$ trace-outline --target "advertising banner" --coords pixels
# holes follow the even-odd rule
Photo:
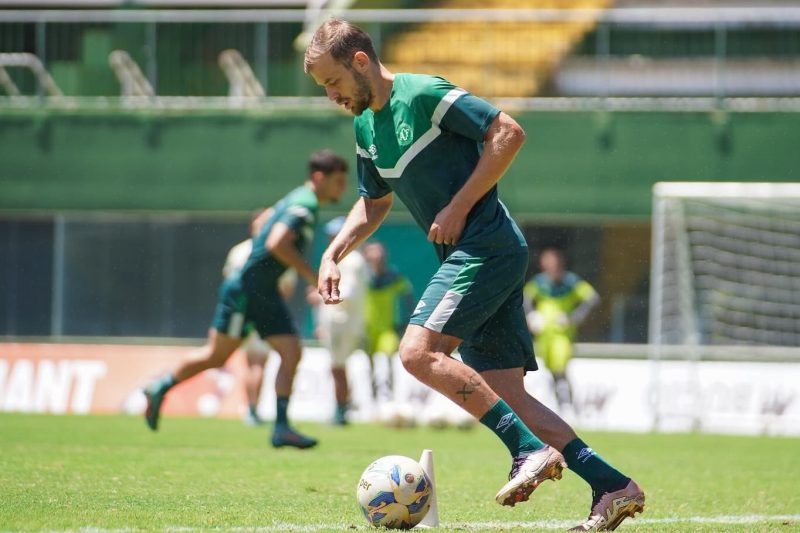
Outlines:
[[[702,431],[722,433],[800,435],[800,363],[654,361],[621,359],[578,359],[567,368],[573,391],[573,404],[566,408],[556,404],[551,376],[545,370],[527,374],[524,385],[534,396],[579,428],[618,431]],[[112,413],[141,414],[146,406],[142,389],[149,381],[175,368],[183,359],[192,356],[192,347],[23,343],[0,343],[0,411],[67,414]],[[371,362],[363,352],[356,352],[347,362],[353,421],[376,421],[394,425],[470,425],[474,420],[446,398],[422,385],[405,371],[397,358],[381,358]],[[171,390],[163,407],[164,415],[239,417],[247,409],[243,381],[247,365],[244,355],[237,351],[223,368],[206,371]],[[306,347],[295,378],[289,414],[293,419],[320,422],[331,421],[335,406],[329,355],[323,348]],[[274,352],[267,362],[259,409],[262,418],[273,419],[275,411],[274,382],[281,360]],[[375,399],[372,382],[379,384],[391,379],[394,387]]]

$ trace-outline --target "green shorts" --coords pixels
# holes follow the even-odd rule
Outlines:
[[[532,339],[525,320],[522,291],[529,259],[527,250],[519,253],[478,257],[457,250],[448,257],[428,284],[411,318],[409,323],[462,339],[459,350],[463,361],[479,372],[490,370],[522,367],[526,370],[537,370],[537,365],[533,354]]]
[[[220,287],[218,295],[218,300],[211,327],[222,333],[232,337],[245,338],[253,329],[263,338],[275,335],[283,335],[288,334],[297,335],[297,331],[290,313],[283,299],[278,292],[277,287],[267,287],[261,288],[257,291],[249,291],[243,288],[241,281],[238,277],[233,277],[224,281]]]

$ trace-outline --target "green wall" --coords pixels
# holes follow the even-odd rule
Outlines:
[[[305,161],[312,151],[326,146],[348,155],[355,151],[350,118],[337,112],[250,112],[246,111],[160,112],[129,110],[4,110],[0,114],[0,210],[179,210],[242,211],[273,202],[305,177]],[[713,181],[800,181],[800,157],[796,146],[800,135],[800,113],[580,112],[530,112],[514,114],[529,135],[526,143],[501,185],[501,196],[515,215],[527,220],[559,220],[648,218],[652,183],[662,180]],[[339,209],[344,210],[355,197],[354,184]]]

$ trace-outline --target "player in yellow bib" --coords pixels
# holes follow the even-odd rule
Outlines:
[[[566,270],[563,252],[555,248],[546,248],[540,255],[540,267],[542,271],[525,284],[524,291],[527,323],[535,338],[535,351],[553,375],[557,400],[562,410],[572,408],[572,394],[566,371],[573,354],[573,344],[578,325],[582,322],[599,301],[599,296],[591,285],[574,273]]]
[[[404,331],[414,307],[413,289],[409,279],[387,264],[387,255],[384,245],[376,240],[364,245],[364,256],[370,268],[372,277],[367,294],[365,313],[366,321],[366,350],[371,359],[377,354],[382,354],[390,358],[398,351],[402,332]],[[392,390],[390,372],[386,383],[374,382],[375,396],[381,400],[391,400]]]

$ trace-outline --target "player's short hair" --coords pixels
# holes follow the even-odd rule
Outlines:
[[[348,166],[346,160],[332,151],[333,150],[324,149],[311,154],[309,161],[309,175],[318,171],[327,175],[336,172],[347,172]]]
[[[324,22],[315,32],[305,52],[304,59],[304,69],[307,73],[320,57],[329,52],[334,60],[350,68],[354,54],[359,51],[363,51],[376,64],[379,60],[372,41],[369,35],[359,27],[351,23],[332,17]]]

